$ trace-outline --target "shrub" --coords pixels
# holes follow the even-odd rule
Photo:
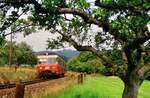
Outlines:
[[[101,59],[100,59],[95,55],[91,52],[84,51],[86,52],[81,52],[79,56],[78,57],[74,57],[70,59],[67,63],[68,69],[74,71],[81,72],[85,72],[90,74],[91,73],[99,73],[103,72],[104,67],[102,63],[101,64]]]

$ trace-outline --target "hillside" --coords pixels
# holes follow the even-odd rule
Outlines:
[[[65,59],[66,60],[67,60],[72,57],[74,56],[78,56],[80,52],[78,51],[68,49],[64,49],[64,50],[55,51],[55,53],[59,55]]]
[[[63,59],[67,61],[68,59],[74,56],[78,56],[80,52],[74,50],[68,49],[63,49],[65,50],[53,51],[40,51],[35,53],[38,55],[39,55],[47,53],[50,55],[52,54],[56,54],[63,58]]]

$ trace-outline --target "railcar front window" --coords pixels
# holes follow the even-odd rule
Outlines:
[[[49,59],[47,62],[47,64],[57,64],[57,61],[52,59]]]
[[[42,61],[38,64],[46,64],[46,61]]]

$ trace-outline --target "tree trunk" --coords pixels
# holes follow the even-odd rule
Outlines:
[[[124,89],[122,98],[137,98],[138,94],[139,86],[137,85],[131,86],[125,85],[125,88]]]
[[[144,80],[142,80],[135,78],[137,76],[130,78],[127,83],[126,81],[124,84],[124,89],[123,93],[122,98],[138,98],[138,92],[141,85],[143,81]]]

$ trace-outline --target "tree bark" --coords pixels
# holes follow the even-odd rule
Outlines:
[[[126,84],[125,85],[122,98],[137,98],[139,87],[139,85],[136,85],[130,86]]]
[[[138,92],[141,85],[143,81],[143,79],[142,81],[139,77],[138,79],[136,74],[132,76],[129,77],[131,78],[126,81],[124,81],[124,90],[122,96],[122,98],[138,98]]]

